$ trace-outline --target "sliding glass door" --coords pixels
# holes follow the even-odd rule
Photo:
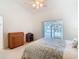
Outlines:
[[[52,30],[51,31],[52,23],[53,22],[44,22],[44,37],[47,38],[51,38],[51,34]]]
[[[54,21],[45,21],[44,24],[44,36],[45,38],[58,39],[63,39],[63,26],[62,22]]]
[[[54,39],[63,39],[63,25],[58,23],[55,23],[54,26]],[[52,27],[53,27],[53,26],[52,25]],[[52,33],[53,33],[53,32],[52,31]]]

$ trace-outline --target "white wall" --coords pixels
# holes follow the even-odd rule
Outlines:
[[[41,22],[45,20],[61,19],[64,21],[64,35],[65,39],[72,39],[77,36],[77,0],[46,0],[46,4],[45,2],[46,6],[44,8],[37,10],[33,9],[29,3],[31,0],[0,0],[0,15],[3,15],[4,17],[4,35],[5,39],[4,37],[5,46],[7,47],[7,33],[10,32],[15,32],[19,31],[26,32],[24,33],[30,32],[34,33],[35,39],[41,38],[42,36],[42,27]]]
[[[7,37],[7,33],[10,32],[22,32],[20,31],[25,32],[27,33],[28,32],[33,32],[34,31],[34,27],[33,23],[35,23],[34,19],[33,18],[31,13],[30,13],[26,10],[19,4],[18,5],[17,1],[11,0],[5,0],[7,1],[3,0],[0,0],[0,15],[3,15],[4,17],[4,38],[5,36],[4,40],[5,44],[4,42],[5,47],[7,47],[7,40],[8,42]]]
[[[43,21],[47,19],[48,20],[49,20],[53,19],[51,20],[56,19],[62,19],[64,23],[64,39],[69,39],[67,40],[71,39],[71,40],[75,38],[76,36],[77,38],[77,32],[78,34],[77,29],[77,24],[78,20],[77,17],[78,17],[77,13],[78,13],[77,9],[78,5],[77,4],[77,0],[47,0],[46,5],[47,3],[47,8],[46,6],[43,10],[38,13],[37,12],[37,17],[41,19],[41,21]],[[35,14],[35,16],[36,16],[36,15]]]
[[[3,49],[3,16],[0,16],[0,50]]]

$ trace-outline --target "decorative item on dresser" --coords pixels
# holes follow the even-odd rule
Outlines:
[[[8,47],[12,49],[20,46],[24,44],[24,33],[22,32],[11,32],[13,33],[8,33]]]

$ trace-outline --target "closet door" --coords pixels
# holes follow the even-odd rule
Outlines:
[[[4,48],[3,47],[3,16],[0,16],[0,49]]]
[[[52,29],[51,31],[52,27],[51,29],[52,25],[52,22],[48,21],[46,22],[44,22],[44,37],[47,38],[52,38],[51,36],[52,34],[51,35]]]

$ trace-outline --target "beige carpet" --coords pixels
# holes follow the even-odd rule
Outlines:
[[[26,44],[22,46],[14,49],[9,49],[1,50],[0,53],[0,59],[21,59],[21,57],[25,48],[26,45],[27,47],[27,44]],[[63,58],[66,59],[77,59],[77,51],[78,53],[77,49],[67,48],[66,47]]]
[[[13,49],[7,49],[0,51],[0,59],[21,59],[21,57],[25,48],[26,45],[24,45],[17,48]]]

